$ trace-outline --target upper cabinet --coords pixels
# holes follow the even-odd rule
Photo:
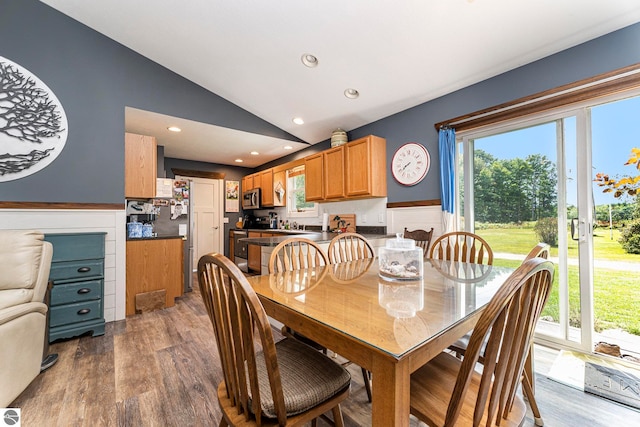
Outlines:
[[[371,135],[337,147],[332,148],[305,158],[305,192],[307,201],[331,201],[373,197],[385,197],[387,193],[386,176],[386,140],[382,138]]]
[[[273,184],[274,194],[273,205],[277,207],[280,206],[286,206],[286,171],[284,170],[273,171]]]
[[[345,154],[345,170],[346,192],[347,197],[383,197],[387,196],[386,169],[386,140],[382,138],[370,135],[353,141],[344,146]]]
[[[310,156],[304,158],[305,190],[306,201],[320,201],[324,200],[323,183],[323,153],[318,153]]]
[[[273,169],[269,169],[259,173],[260,177],[261,191],[261,205],[266,207],[270,206],[274,206],[274,190],[273,173]]]
[[[157,143],[154,137],[129,133],[125,133],[125,198],[154,198],[156,194],[157,160]]]

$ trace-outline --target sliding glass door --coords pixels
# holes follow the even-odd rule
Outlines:
[[[635,119],[624,123],[620,110],[640,116],[640,97],[623,101],[580,108],[459,136],[459,228],[477,233],[488,241],[494,252],[495,264],[518,266],[527,252],[540,240],[551,244],[551,257],[557,268],[553,291],[537,329],[537,339],[562,347],[590,351],[598,340],[624,336],[631,342],[640,329],[629,317],[640,310],[640,269],[634,276],[632,272],[640,265],[640,255],[626,254],[617,239],[626,225],[624,221],[613,222],[610,218],[627,218],[627,224],[639,216],[628,205],[606,193],[593,181],[597,172],[620,171],[633,146],[640,146],[640,141],[612,134],[612,126],[626,128],[623,134],[633,135]],[[626,272],[626,264],[612,264],[613,259],[623,256],[633,266]],[[605,206],[613,212],[605,223]]]

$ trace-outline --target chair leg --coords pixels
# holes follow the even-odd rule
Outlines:
[[[523,392],[526,397],[531,408],[534,418],[535,425],[543,427],[544,423],[540,413],[533,391],[530,379],[526,371],[524,373],[522,383]]]
[[[344,422],[341,410],[340,405],[336,405],[332,410],[334,419],[334,425],[337,427],[344,427]]]
[[[371,380],[370,376],[370,372],[364,368],[361,368],[364,381],[364,383],[369,402],[371,403],[372,401]]]

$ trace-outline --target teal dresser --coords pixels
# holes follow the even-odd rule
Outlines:
[[[49,341],[77,336],[89,332],[94,336],[103,335],[105,331],[104,308],[104,276],[105,232],[92,232],[90,233],[75,233],[45,234],[45,240],[51,242],[53,246],[53,258],[49,277],[53,285],[51,290],[49,316]]]

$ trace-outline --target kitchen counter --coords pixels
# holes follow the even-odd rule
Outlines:
[[[184,241],[185,237],[184,236],[174,235],[166,235],[164,236],[149,237],[131,238],[127,237],[125,241],[132,241],[151,240],[174,239],[183,239]]]
[[[239,240],[255,245],[271,247],[271,246],[275,247],[280,243],[293,235],[311,240],[317,243],[329,243],[332,239],[341,234],[334,232],[318,232],[298,230],[248,230],[251,231],[272,232],[277,233],[282,232],[283,236],[278,236],[254,238],[243,238]],[[358,233],[360,234],[369,240],[395,238],[396,236],[392,234],[372,234]]]

